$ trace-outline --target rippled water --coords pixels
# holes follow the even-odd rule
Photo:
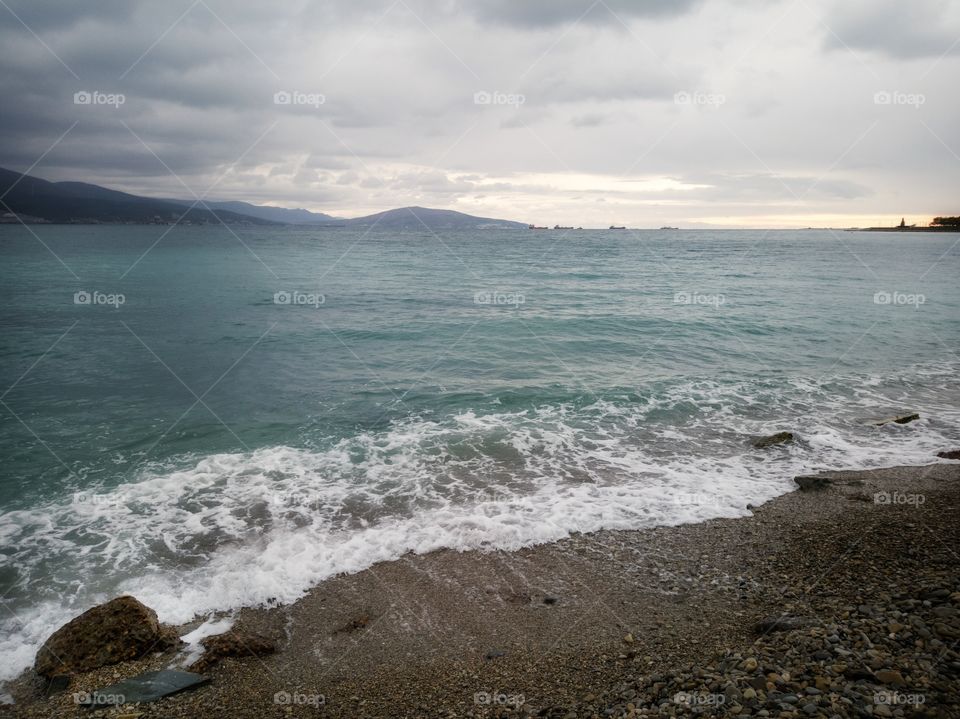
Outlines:
[[[602,528],[633,528],[747,514],[745,507],[789,491],[794,474],[817,469],[923,463],[958,440],[960,311],[957,235],[734,231],[369,233],[341,230],[122,227],[33,227],[40,241],[21,227],[0,226],[2,355],[0,438],[4,461],[0,493],[0,591],[17,618],[0,620],[0,648],[12,659],[7,675],[29,664],[37,644],[63,619],[119,591],[131,591],[172,622],[220,608],[294,599],[323,578],[402,555],[442,547],[510,549]],[[760,452],[751,448],[750,437],[786,429],[797,432],[798,442]],[[867,421],[906,410],[920,411],[921,422],[876,428]]]

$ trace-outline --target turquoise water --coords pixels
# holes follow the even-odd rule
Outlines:
[[[62,226],[0,227],[1,406],[0,591],[18,618],[0,620],[0,646],[20,670],[55,623],[118,591],[131,591],[174,622],[208,611],[294,598],[324,578],[410,552],[442,548],[514,548],[605,527],[622,529],[747,514],[745,507],[789,491],[794,474],[815,469],[927,463],[936,451],[960,442],[958,235],[774,231],[498,231],[391,234],[342,230]],[[797,431],[798,443],[761,452],[751,449],[749,437],[783,429]],[[906,410],[922,412],[918,423],[875,428],[866,421]],[[90,304],[75,303],[77,292],[90,293]]]

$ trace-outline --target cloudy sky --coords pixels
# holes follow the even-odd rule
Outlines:
[[[49,179],[79,179],[146,195],[243,200],[353,216],[398,206],[421,205],[544,224],[660,226],[842,226],[927,220],[935,214],[960,214],[960,1],[938,0],[357,0],[265,2],[250,0],[102,0],[86,3],[46,0],[0,0],[0,165]]]

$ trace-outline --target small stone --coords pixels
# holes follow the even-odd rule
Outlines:
[[[623,640],[624,643],[631,644],[635,642],[635,639],[632,633],[628,633],[624,635]]]
[[[920,419],[920,415],[916,413],[909,413],[911,414],[900,415],[879,420],[872,422],[876,426],[882,426],[889,423],[904,424]]]
[[[820,476],[797,476],[794,479],[801,491],[818,491],[828,488],[831,484],[831,478]]]
[[[895,670],[885,670],[876,672],[875,677],[881,682],[885,684],[903,685],[907,684],[900,672]]]
[[[752,672],[756,670],[758,666],[757,658],[750,657],[743,661],[741,666],[745,671]]]
[[[277,649],[274,641],[268,637],[253,633],[232,629],[224,633],[207,637],[201,640],[200,643],[205,653],[190,666],[191,671],[204,672],[222,659],[228,657],[259,657],[274,653]]]

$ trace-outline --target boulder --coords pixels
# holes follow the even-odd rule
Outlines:
[[[904,424],[920,419],[920,415],[916,413],[912,413],[910,414],[901,415],[882,419],[872,423],[876,426],[882,426],[889,423]]]
[[[58,675],[89,671],[104,666],[138,658],[152,651],[162,651],[178,645],[180,641],[175,631],[160,624],[155,612],[131,596],[121,596],[91,609],[70,621],[51,635],[37,653],[34,668],[37,673],[48,678]]]
[[[263,656],[276,652],[276,645],[270,638],[251,632],[232,630],[204,638],[200,642],[204,649],[203,655],[188,668],[194,672],[203,672],[224,658],[231,657]]]
[[[753,447],[760,449],[774,445],[794,441],[794,436],[792,432],[783,431],[764,437],[758,439],[753,442]]]
[[[936,455],[940,458],[956,460],[960,460],[960,450],[953,450],[940,452]]]
[[[819,476],[798,476],[794,478],[801,491],[813,491],[826,489],[830,486],[832,481],[829,477]]]

